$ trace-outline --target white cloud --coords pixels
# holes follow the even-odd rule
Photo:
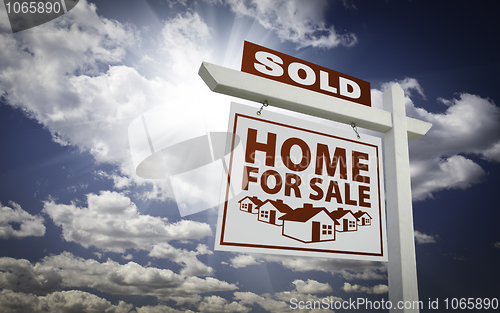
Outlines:
[[[116,22],[97,16],[95,5],[81,1],[71,12],[62,17],[32,29],[27,32],[21,32],[15,36],[4,33],[0,35],[0,40],[3,48],[0,54],[0,65],[2,69],[0,77],[0,90],[10,104],[28,110],[30,115],[46,125],[53,124],[61,126],[70,123],[75,119],[95,122],[103,119],[92,119],[94,111],[99,111],[98,107],[88,108],[82,108],[82,97],[91,97],[92,93],[82,96],[68,78],[74,77],[75,72],[91,75],[97,74],[99,62],[114,63],[121,61],[125,54],[125,49],[129,44],[137,42],[137,33]]]
[[[10,105],[20,108],[48,129],[57,143],[74,145],[83,150],[90,151],[98,162],[122,163],[129,158],[126,140],[119,140],[126,132],[127,120],[136,117],[150,102],[157,103],[154,95],[164,91],[166,83],[159,79],[147,80],[140,76],[134,69],[119,65],[111,66],[106,65],[107,72],[102,74],[102,64],[117,64],[124,59],[127,47],[138,43],[138,33],[132,28],[97,15],[95,5],[82,0],[71,12],[50,22],[15,35],[4,33],[0,35],[0,93]]]
[[[465,189],[482,181],[486,173],[481,166],[465,155],[476,155],[492,162],[499,162],[500,154],[497,148],[500,144],[500,109],[491,101],[474,95],[466,94],[461,94],[457,99],[442,101],[448,107],[444,113],[430,113],[420,109],[413,110],[416,116],[433,123],[432,127],[428,134],[417,140],[410,142],[410,152],[412,167],[413,198],[419,200],[434,196],[435,192],[445,189]]]
[[[213,275],[213,269],[205,265],[197,259],[197,255],[213,253],[204,245],[198,245],[196,251],[191,251],[175,248],[166,242],[176,240],[196,240],[213,235],[209,224],[188,220],[184,220],[174,223],[169,223],[167,218],[163,218],[140,214],[135,204],[126,196],[120,193],[107,191],[101,191],[99,195],[93,194],[87,194],[88,207],[79,207],[75,204],[57,204],[53,200],[44,202],[44,212],[53,220],[56,225],[62,227],[62,235],[66,241],[75,242],[87,248],[93,246],[104,251],[110,251],[125,254],[128,249],[151,251],[148,256],[160,258],[168,258],[184,266],[181,273],[185,275]],[[132,254],[124,255],[124,259],[132,259]]]
[[[495,248],[500,249],[500,242],[496,242],[494,245]]]
[[[357,38],[353,33],[338,34],[333,25],[328,26],[325,21],[324,14],[329,3],[324,0],[313,1],[287,0],[274,1],[256,0],[244,1],[246,0],[227,0],[226,2],[236,14],[247,16],[256,20],[265,28],[275,32],[282,41],[289,41],[295,43],[298,48],[306,47],[310,46],[320,48],[333,48],[340,45],[347,46],[352,46],[357,43]]]
[[[168,64],[176,76],[176,80],[183,79],[190,79],[193,73],[197,73],[199,67],[202,61],[207,61],[211,59],[211,50],[206,43],[211,41],[211,33],[209,28],[197,13],[188,13],[184,15],[179,15],[172,19],[166,21],[160,35],[160,50],[169,55],[171,62]]]
[[[36,281],[43,280],[39,274],[48,268],[53,268],[59,278],[59,285],[64,288],[93,288],[99,291],[113,294],[136,295],[149,295],[157,297],[161,300],[173,299],[182,305],[187,303],[196,308],[200,312],[248,312],[252,310],[249,306],[258,305],[270,312],[290,312],[289,302],[291,298],[307,301],[321,301],[324,297],[319,297],[314,294],[330,293],[332,289],[328,283],[321,283],[310,279],[306,281],[296,280],[291,283],[296,287],[292,290],[260,295],[249,292],[234,292],[235,301],[231,302],[219,296],[212,295],[201,298],[197,295],[204,292],[229,291],[236,289],[235,285],[213,279],[205,280],[193,277],[186,278],[167,270],[147,267],[143,267],[133,262],[122,265],[110,260],[102,263],[94,260],[87,260],[76,257],[68,252],[61,255],[46,257],[40,262],[33,264],[25,260],[18,260],[6,258],[0,258],[0,270],[7,271],[19,278],[25,276],[25,280],[20,284],[13,280],[9,284],[5,283],[0,286],[6,290],[0,292],[0,307],[10,309],[6,312],[17,312],[22,309],[36,313],[48,309],[52,312],[66,312],[74,308],[80,308],[86,312],[126,312],[133,311],[131,305],[121,301],[117,305],[113,305],[108,301],[89,293],[76,290],[64,291],[57,291],[41,296],[8,290],[14,287],[23,292],[29,291],[22,285],[27,281]],[[185,308],[181,311],[162,304],[155,306],[145,306],[134,309],[138,313],[163,313],[194,312]],[[5,267],[5,260],[12,262],[22,263],[30,272]],[[51,289],[31,290],[31,292],[46,293]],[[338,297],[328,296],[331,301],[343,301]]]
[[[55,203],[53,200],[44,202],[44,211],[53,220],[56,225],[62,227],[63,238],[67,241],[77,243],[87,248],[91,246],[107,251],[123,253],[128,249],[145,250],[150,250],[154,244],[175,240],[201,239],[212,234],[209,224],[188,220],[184,220],[174,223],[168,223],[167,219],[138,213],[136,205],[126,196],[120,193],[108,191],[101,191],[99,195],[87,194],[88,207],[82,208],[73,203],[68,205]]]
[[[490,99],[486,99],[476,95],[461,93],[453,100],[437,99],[445,108],[444,112],[433,113],[421,108],[417,108],[411,98],[417,95],[425,100],[424,91],[416,79],[407,78],[398,82],[405,91],[405,103],[408,116],[430,122],[434,125],[426,135],[416,140],[409,141],[412,184],[412,195],[414,200],[422,200],[433,197],[436,192],[447,189],[465,189],[482,181],[487,173],[470,156],[476,156],[491,162],[500,162],[500,109]],[[382,92],[389,88],[394,82],[383,84],[381,90],[372,90],[373,107],[382,108]]]
[[[22,238],[32,236],[39,237],[44,236],[46,228],[43,223],[44,219],[39,216],[34,216],[23,210],[19,204],[10,201],[10,207],[4,206],[0,203],[0,238],[4,239],[17,238]]]
[[[59,287],[66,288],[91,288],[112,294],[154,296],[161,300],[171,299],[179,303],[196,303],[202,299],[199,295],[207,292],[230,291],[237,289],[236,285],[225,282],[212,277],[202,278],[177,274],[170,270],[151,267],[144,267],[134,262],[129,262],[123,265],[109,259],[105,262],[101,263],[95,260],[79,258],[70,253],[66,252],[59,255],[47,256],[41,261],[34,264],[22,259],[18,260],[10,258],[0,258],[0,284],[1,288],[25,292],[41,293],[55,290]]]
[[[240,304],[234,301],[233,302],[229,302],[225,299],[221,297],[213,295],[215,296],[204,297],[203,301],[198,304],[198,308],[199,312],[209,312],[218,313],[243,312],[245,313],[250,311],[251,309]]]
[[[0,34],[0,95],[12,106],[19,108],[50,131],[54,141],[62,145],[72,145],[83,151],[89,151],[96,161],[109,163],[117,166],[116,172],[96,174],[113,180],[115,188],[124,190],[137,186],[149,186],[139,195],[146,199],[166,200],[174,197],[170,184],[165,180],[146,180],[137,176],[133,167],[128,142],[128,127],[131,121],[144,112],[161,105],[169,105],[173,116],[181,112],[198,112],[204,119],[208,130],[225,130],[227,126],[227,102],[218,101],[224,96],[213,94],[197,75],[200,62],[212,60],[210,45],[210,30],[197,13],[187,13],[164,21],[163,27],[153,40],[156,44],[154,58],[149,57],[151,62],[141,63],[141,69],[153,69],[150,80],[133,68],[125,65],[127,49],[139,47],[139,32],[130,26],[98,16],[95,5],[82,0],[71,12],[51,22],[15,35],[4,33]]]
[[[271,294],[258,295],[254,293],[250,292],[235,292],[234,295],[235,299],[239,301],[240,304],[247,305],[252,305],[257,304],[265,310],[269,312],[277,313],[284,312],[290,312],[290,308],[289,304],[282,300],[277,300]]]
[[[436,243],[436,240],[435,236],[429,235],[421,232],[417,230],[415,230],[414,234],[415,240],[417,244]]]
[[[194,311],[184,308],[180,310],[170,307],[164,304],[159,304],[155,306],[148,306],[136,307],[121,300],[115,305],[105,299],[88,292],[78,290],[58,291],[50,293],[46,295],[39,295],[29,294],[5,289],[0,291],[0,305],[3,313],[16,313],[20,312],[41,313],[45,312],[58,313],[76,312],[97,313],[105,312],[112,313],[194,313]],[[230,303],[226,300],[218,296],[207,296],[196,305],[199,312],[205,313],[244,312],[248,312],[252,310],[234,301]]]
[[[310,279],[306,281],[296,279],[291,283],[296,287],[291,290],[277,292],[273,294],[267,293],[259,295],[252,292],[234,292],[234,298],[239,301],[238,303],[242,305],[248,305],[250,306],[257,305],[269,312],[291,312],[290,301],[293,298],[299,301],[321,301],[328,297],[328,301],[342,301],[342,298],[331,296],[323,297],[319,297],[315,294],[323,294],[332,292],[331,286],[327,283],[323,283]]]
[[[454,155],[446,159],[440,158],[427,161],[415,161],[411,168],[412,178],[412,191],[414,200],[422,200],[428,197],[432,197],[435,192],[445,189],[466,189],[475,184],[479,183],[485,175],[485,171],[475,162],[460,155]]]
[[[10,289],[15,291],[19,291],[31,293],[42,293],[57,290],[62,281],[62,277],[57,273],[55,269],[46,267],[34,266],[27,260],[22,259],[18,260],[13,258],[3,257],[0,260],[0,288]]]
[[[234,298],[239,301],[239,304],[246,305],[258,305],[268,312],[291,312],[292,310],[290,304],[291,299],[295,299],[298,301],[316,301],[321,302],[328,298],[328,303],[336,301],[343,301],[341,297],[327,296],[319,297],[314,294],[323,294],[333,291],[330,285],[326,283],[320,283],[310,279],[305,282],[301,280],[294,280],[295,289],[288,291],[283,291],[272,294],[267,293],[259,295],[252,292],[234,292]],[[311,312],[309,310],[305,312]]]
[[[361,286],[357,284],[353,285],[347,282],[345,282],[343,287],[342,288],[345,292],[350,293],[358,293],[379,294],[383,294],[388,293],[389,289],[387,285],[380,284],[372,287]]]
[[[291,282],[296,286],[296,290],[300,293],[314,294],[315,293],[322,293],[331,292],[332,290],[331,286],[327,283],[321,283],[314,280],[308,279],[307,281],[303,281],[303,280],[298,279]]]
[[[194,311],[187,309],[178,310],[163,304],[159,304],[155,306],[148,306],[136,307],[121,300],[115,305],[109,301],[88,292],[78,290],[58,291],[50,293],[46,295],[36,295],[13,291],[8,289],[5,289],[0,292],[0,305],[3,313],[16,313],[20,312],[41,313],[49,312],[54,313],[81,312],[92,313],[155,313],[194,313]],[[224,299],[217,296],[205,297],[198,305],[199,312],[247,312],[251,310],[235,302],[229,303]]]
[[[419,84],[418,80],[417,80],[413,78],[406,77],[406,78],[402,80],[384,83],[383,83],[381,87],[381,91],[384,92],[388,90],[393,84],[398,83],[404,91],[405,95],[406,97],[407,95],[407,102],[408,104],[409,97],[412,97],[416,94],[413,93],[416,92],[421,98],[426,99],[426,98],[423,87]]]
[[[181,270],[181,274],[188,276],[206,276],[214,274],[214,270],[210,267],[199,261],[196,257],[197,255],[208,254],[212,254],[214,253],[207,248],[209,247],[200,243],[195,251],[190,251],[183,249],[178,249],[173,247],[167,243],[163,242],[154,245],[149,254],[150,257],[164,258],[168,258],[172,260],[177,263],[186,266]]]
[[[481,153],[485,159],[489,160],[493,160],[497,162],[500,162],[500,142],[497,142],[490,147],[483,151]]]
[[[435,150],[443,155],[454,155],[460,153],[473,153],[485,158],[487,157],[482,153],[489,150],[490,156],[486,159],[490,161],[500,160],[500,154],[495,156],[494,152],[500,141],[500,122],[500,109],[491,100],[482,98],[476,95],[462,93],[455,99],[449,100],[437,99],[447,107],[446,111],[442,113],[429,113],[422,109],[414,108],[413,116],[420,117],[432,123],[433,126],[427,135],[418,140],[414,141],[416,148],[421,148],[426,147],[429,149],[420,149],[413,152],[416,159],[432,156],[436,154]]]
[[[344,278],[349,280],[356,279],[370,280],[375,279],[387,279],[385,273],[387,270],[385,263],[381,262],[369,261],[341,260],[335,259],[318,258],[300,257],[282,256],[259,254],[252,254],[247,257],[244,255],[240,255],[230,260],[230,265],[237,268],[255,264],[262,261],[279,263],[286,268],[299,272],[316,271],[328,272],[334,274],[339,274]]]
[[[162,304],[158,304],[160,305],[152,306],[145,306],[138,308],[136,308],[137,313],[194,313],[194,312],[188,309],[189,310],[181,309],[183,310],[178,310]]]
[[[126,260],[131,260],[133,259],[133,255],[132,254],[128,254],[126,255],[122,255],[122,258]]]
[[[247,266],[259,264],[260,262],[257,261],[253,256],[246,254],[239,254],[235,257],[230,259],[230,265],[235,268],[242,268]]]
[[[99,313],[97,312],[118,313],[128,313],[133,308],[133,304],[127,304],[120,300],[116,306],[107,300],[99,297],[90,293],[77,290],[61,291],[54,292],[44,296],[37,296],[32,294],[20,293],[5,289],[0,292],[0,306],[3,313],[26,312],[37,313],[48,312],[55,313],[78,312]]]
[[[126,176],[122,176],[114,172],[112,173],[108,173],[104,171],[101,170],[94,173],[99,177],[113,180],[114,184],[114,188],[118,189],[119,190],[125,189],[131,187],[134,183],[132,179]]]
[[[321,283],[314,280],[309,279],[305,281],[298,279],[291,283],[296,287],[289,291],[283,291],[275,293],[272,297],[268,294],[260,295],[265,298],[270,298],[281,301],[288,302],[293,298],[299,301],[323,301],[326,297],[328,300],[328,302],[335,301],[343,301],[342,298],[329,295],[320,297],[316,294],[325,294],[333,292],[331,286],[327,283]]]

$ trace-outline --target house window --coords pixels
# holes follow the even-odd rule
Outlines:
[[[247,209],[248,204],[242,204],[242,208],[245,209]]]
[[[261,211],[261,218],[263,218],[267,219],[268,217],[268,212],[270,211]]]
[[[370,220],[367,218],[365,218],[365,224],[370,224]]]
[[[349,228],[354,228],[355,226],[355,221],[349,221]]]
[[[332,235],[332,225],[327,225],[323,224],[322,227],[322,234],[325,235]]]

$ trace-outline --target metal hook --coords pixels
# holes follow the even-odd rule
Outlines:
[[[360,136],[357,130],[357,128],[354,122],[351,122],[351,126],[356,134],[358,139],[360,139]]]
[[[263,108],[268,106],[267,100],[266,99],[263,103],[263,104],[260,109],[255,113],[259,116],[260,116],[262,112]]]

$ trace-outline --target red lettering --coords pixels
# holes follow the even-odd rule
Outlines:
[[[330,202],[332,197],[335,197],[338,204],[342,204],[342,200],[338,184],[336,181],[330,181],[330,182],[325,199],[326,202]]]
[[[248,190],[249,181],[250,182],[257,182],[257,178],[255,177],[250,176],[250,173],[258,173],[259,169],[254,167],[245,166],[244,168],[243,175],[242,189],[244,190]]]
[[[351,199],[350,196],[350,187],[349,183],[346,182],[345,185],[345,204],[350,205],[356,205],[357,203],[356,201]]]
[[[346,153],[346,149],[338,147],[335,150],[334,155],[332,159],[330,159],[329,147],[326,145],[318,143],[317,146],[316,164],[315,173],[317,175],[322,175],[323,171],[323,164],[326,157],[326,168],[327,174],[331,177],[335,176],[334,175],[338,164],[339,166],[340,178],[346,180],[347,178]]]
[[[283,144],[281,150],[281,157],[284,164],[290,170],[298,172],[303,171],[308,167],[311,161],[311,152],[307,144],[303,140],[296,138],[288,138]],[[300,163],[294,163],[291,159],[290,155],[291,149],[295,145],[299,146],[302,152],[302,157]]]
[[[320,185],[323,181],[323,179],[319,178],[314,178],[310,180],[310,186],[316,193],[316,195],[310,194],[309,199],[316,201],[320,200],[322,199],[324,194],[322,189],[318,186],[315,184],[320,183]]]
[[[368,154],[360,152],[354,151],[352,151],[352,170],[353,180],[357,182],[368,183],[370,183],[370,177],[367,176],[363,176],[358,173],[361,171],[368,171],[368,164],[364,164],[360,163],[360,160],[368,160],[369,158]]]
[[[262,151],[266,153],[266,158],[265,165],[274,167],[275,161],[276,139],[276,134],[272,133],[267,133],[267,143],[261,143],[257,142],[257,129],[248,128],[247,140],[245,162],[250,163],[255,163],[255,155],[256,151]]]
[[[285,174],[285,196],[290,196],[291,194],[291,189],[293,189],[296,198],[300,198],[301,196],[300,190],[299,187],[301,183],[301,179],[298,175],[290,173]]]
[[[369,186],[365,186],[359,185],[358,191],[359,195],[359,206],[366,207],[371,207],[371,203],[365,201],[365,199],[370,199],[370,193],[369,195],[370,189],[370,187]],[[367,192],[369,193],[364,193]]]
[[[269,194],[274,194],[278,193],[281,189],[282,185],[282,179],[279,173],[273,170],[267,170],[262,174],[261,179],[261,186],[264,192],[268,193]],[[275,186],[271,189],[268,184],[268,179],[270,176],[274,176],[275,180]]]

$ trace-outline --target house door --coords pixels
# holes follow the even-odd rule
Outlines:
[[[362,223],[362,225],[365,225],[365,218],[362,217],[361,219]]]
[[[248,212],[252,213],[252,203],[249,203],[248,206]]]
[[[274,224],[275,224],[276,216],[276,211],[272,210],[270,210],[270,212],[269,223]]]
[[[348,226],[348,219],[343,219],[343,231],[347,231],[349,229]]]
[[[312,242],[319,242],[320,240],[320,222],[313,221],[312,224]]]

